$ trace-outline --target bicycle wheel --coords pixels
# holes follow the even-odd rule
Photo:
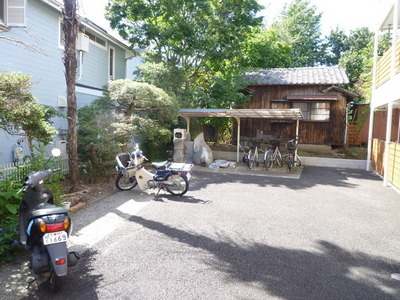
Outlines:
[[[254,165],[254,154],[252,149],[249,150],[249,151],[247,164],[249,169],[252,169]]]
[[[267,151],[265,155],[264,162],[265,167],[268,171],[272,169],[273,163],[273,156],[271,151]]]
[[[259,159],[258,149],[259,148],[255,147],[254,158],[254,163],[257,168],[259,166],[258,157]]]
[[[294,162],[294,155],[291,153],[289,153],[287,165],[288,165],[288,169],[290,173],[291,172],[293,168]]]
[[[282,167],[282,156],[280,152],[278,152],[275,157],[275,160],[278,166]]]
[[[247,165],[248,159],[248,154],[246,153],[245,152],[242,159],[243,163],[246,163]]]

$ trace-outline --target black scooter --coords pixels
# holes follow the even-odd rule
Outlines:
[[[40,279],[48,280],[51,291],[56,292],[61,288],[61,278],[67,274],[68,267],[76,265],[80,257],[77,252],[72,252],[68,253],[67,246],[67,241],[72,229],[72,223],[67,209],[53,205],[53,196],[50,190],[44,186],[44,181],[52,176],[53,173],[61,169],[56,170],[48,169],[49,170],[33,172],[27,175],[22,190],[24,195],[19,208],[19,230],[21,242],[24,247],[31,251],[29,262],[29,267]],[[52,156],[60,156],[60,149],[52,149]]]

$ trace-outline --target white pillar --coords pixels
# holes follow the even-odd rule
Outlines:
[[[374,107],[373,109],[370,105],[370,111],[369,126],[368,137],[368,141],[367,163],[366,170],[369,171],[371,167],[371,159],[373,140],[373,136],[374,118]]]
[[[388,185],[388,181],[387,176],[388,178],[389,158],[389,152],[391,135],[392,123],[393,107],[393,103],[391,100],[388,105],[387,114],[386,138],[385,142],[384,163],[384,178],[383,185],[386,186]]]
[[[299,120],[297,117],[296,122],[296,142],[295,155],[295,159],[296,159],[298,151],[298,147],[297,147],[299,140],[298,142],[299,126]]]
[[[240,119],[241,118],[237,117],[235,118],[238,124],[237,127],[237,161],[235,162],[239,162],[240,146]]]
[[[376,87],[376,78],[377,68],[378,52],[379,30],[379,29],[375,31],[374,44],[374,49],[373,64],[372,85],[372,97],[370,105],[370,111],[369,126],[368,135],[367,156],[367,161],[366,170],[369,171],[371,167],[371,158],[372,152],[373,138],[374,116],[374,111],[375,111],[373,106],[374,102],[374,94]]]
[[[386,132],[384,162],[384,186],[388,186],[388,178],[389,156],[389,150],[391,135],[392,125],[393,105],[393,101],[389,100],[387,112],[387,123]],[[398,14],[399,4],[399,0],[395,0],[394,3],[393,30],[392,37],[391,60],[391,81],[395,77],[396,73],[395,67],[396,65],[396,48],[397,34],[398,30],[397,29],[399,16]]]

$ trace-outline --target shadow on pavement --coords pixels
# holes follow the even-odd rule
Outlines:
[[[202,249],[212,254],[216,258],[206,262],[209,266],[225,273],[233,280],[238,280],[244,282],[255,282],[261,285],[267,294],[272,294],[283,299],[291,300],[308,299],[337,299],[348,300],[359,299],[368,300],[385,299],[390,300],[398,299],[399,294],[394,295],[398,288],[398,282],[391,280],[390,274],[395,271],[392,267],[400,262],[390,262],[380,257],[375,257],[359,252],[350,252],[329,242],[323,241],[318,242],[318,252],[311,252],[302,250],[273,247],[265,244],[256,243],[243,247],[231,241],[218,241],[203,235],[195,234],[154,221],[137,216],[133,216],[128,219],[145,227],[163,234],[174,240],[184,243],[192,247]],[[370,277],[365,277],[366,273]]]
[[[99,285],[103,275],[93,275],[92,261],[98,252],[96,251],[89,250],[81,254],[81,258],[78,264],[72,268],[69,269],[68,275],[62,278],[62,285],[61,290],[57,293],[51,293],[47,281],[42,283],[37,286],[32,286],[27,294],[22,299],[74,299],[98,299],[96,289]],[[76,286],[84,286],[84,289],[79,289],[79,294],[77,294]]]
[[[250,173],[245,175],[241,174],[218,172],[210,172],[206,170],[203,171],[199,169],[192,172],[192,181],[191,179],[189,190],[199,190],[207,187],[208,184],[231,183],[235,183],[256,184],[263,187],[274,186],[274,187],[283,186],[295,190],[307,189],[317,185],[333,186],[338,187],[356,187],[358,186],[349,182],[350,178],[364,179],[377,181],[381,180],[379,176],[371,172],[355,169],[348,169],[325,167],[318,167],[306,166],[302,171],[300,178],[287,178],[264,176],[254,176]],[[207,180],[202,180],[202,178],[207,178]]]

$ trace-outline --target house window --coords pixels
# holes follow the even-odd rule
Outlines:
[[[304,120],[321,121],[329,121],[330,119],[330,103],[328,102],[293,102],[293,108],[300,108],[304,118]]]
[[[0,0],[0,24],[4,24],[5,23],[4,21],[5,17],[4,8],[5,5],[4,0]]]
[[[59,23],[59,47],[60,49],[64,49],[65,43],[65,34],[63,28],[63,22],[60,18]]]
[[[0,24],[7,26],[13,27],[21,27],[26,26],[26,0],[0,0]]]
[[[91,41],[92,41],[104,47],[106,47],[106,41],[100,38],[96,35],[86,30],[85,31],[85,35],[87,35]]]
[[[111,47],[109,49],[109,80],[114,80],[115,78],[115,49]]]

